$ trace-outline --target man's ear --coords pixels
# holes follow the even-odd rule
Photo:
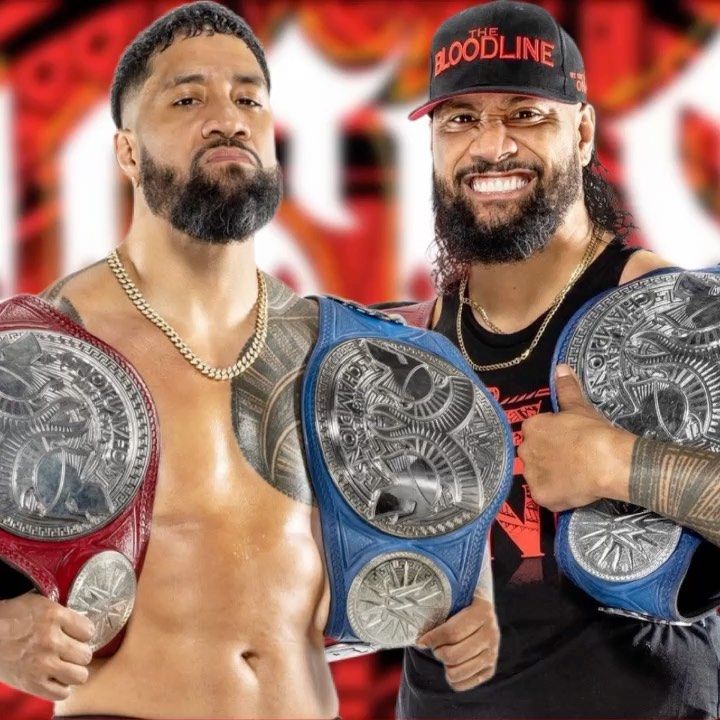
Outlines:
[[[130,179],[134,186],[139,183],[139,154],[138,145],[134,133],[130,130],[122,129],[117,131],[114,137],[115,154],[119,165],[125,175]]]
[[[595,111],[593,106],[588,103],[581,105],[578,117],[578,147],[582,165],[585,167],[590,163],[594,149],[595,135]]]

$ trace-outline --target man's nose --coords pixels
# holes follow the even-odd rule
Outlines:
[[[509,135],[503,122],[499,121],[482,122],[473,130],[474,136],[469,149],[470,154],[474,160],[482,160],[489,163],[494,164],[513,156],[518,149],[514,139]]]
[[[203,125],[203,137],[208,138],[214,135],[220,135],[226,138],[239,137],[245,139],[249,139],[251,134],[250,127],[244,112],[232,103],[225,103],[220,107],[216,107]]]

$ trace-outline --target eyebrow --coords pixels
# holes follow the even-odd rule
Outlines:
[[[163,87],[164,90],[171,89],[186,84],[207,84],[207,77],[201,73],[194,73],[192,74],[179,75],[170,79]],[[266,86],[265,80],[262,76],[253,74],[235,73],[232,78],[234,84],[248,85],[253,85],[262,88]]]
[[[511,107],[522,103],[538,101],[544,99],[528,95],[515,95],[508,99],[504,104],[505,107]],[[463,109],[476,111],[477,107],[468,102],[448,100],[443,106],[451,110]]]
[[[444,103],[441,110],[447,110],[451,111],[456,110],[475,110],[475,108],[472,104],[458,101],[449,100]]]
[[[526,95],[515,95],[507,101],[507,106],[521,104],[529,101],[532,102],[543,100],[545,98],[540,98],[536,96]]]

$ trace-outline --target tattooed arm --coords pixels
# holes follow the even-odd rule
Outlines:
[[[642,438],[638,438],[634,443],[631,461],[628,493],[630,501],[671,519],[697,532],[711,543],[720,546],[720,455],[710,452]]]
[[[601,497],[636,504],[694,530],[714,545],[720,546],[720,454],[642,438],[612,425],[588,403],[574,374],[562,364],[555,379],[560,413],[536,415],[523,423],[523,441],[517,453],[524,464],[524,473],[533,497],[538,504],[557,512],[586,505]]]

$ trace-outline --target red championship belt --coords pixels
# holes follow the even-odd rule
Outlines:
[[[38,298],[24,294],[0,304],[0,559],[25,574],[44,595],[90,617],[97,630],[91,646],[101,654],[111,654],[120,646],[123,629],[135,605],[136,583],[149,537],[159,455],[157,418],[150,394],[136,371],[122,355]]]

